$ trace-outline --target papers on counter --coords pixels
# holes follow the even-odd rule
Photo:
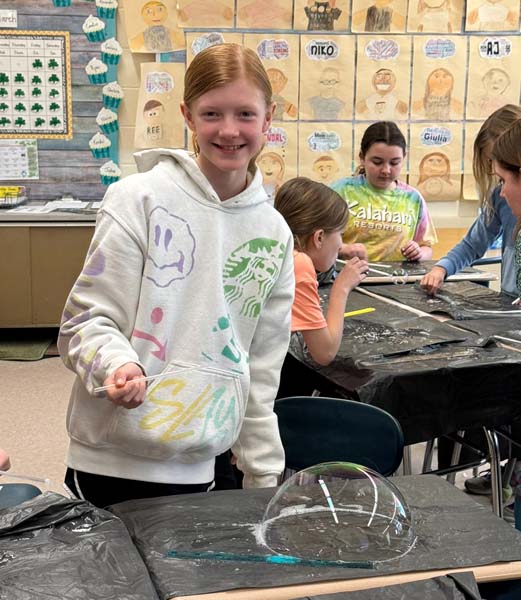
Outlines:
[[[15,212],[20,213],[40,213],[40,214],[63,210],[66,209],[69,213],[71,209],[75,209],[79,210],[84,209],[88,206],[89,202],[71,199],[62,199],[58,200],[50,201],[43,205],[30,205],[20,206],[6,211],[7,213],[11,213]]]

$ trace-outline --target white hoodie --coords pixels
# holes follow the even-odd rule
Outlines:
[[[67,420],[70,442],[67,463],[73,469],[102,475],[164,483],[204,483],[214,480],[214,457],[231,447],[245,476],[244,487],[274,486],[285,463],[273,407],[281,366],[288,346],[294,285],[291,232],[264,192],[259,170],[243,193],[222,202],[189,153],[183,150],[157,150],[140,152],[135,156],[140,171],[108,187],[85,264],[66,302],[58,344],[64,363],[78,375],[73,387]],[[144,404],[133,410],[118,407],[101,395],[93,396],[93,389],[102,385],[107,376],[128,361],[140,364],[147,376],[169,371],[169,375],[150,382]]]

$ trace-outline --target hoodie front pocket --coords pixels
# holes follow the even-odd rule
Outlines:
[[[173,362],[168,365],[163,376],[155,381],[147,390],[145,402],[139,408],[128,410],[120,407],[115,413],[107,441],[127,453],[147,458],[163,460],[176,460],[187,463],[209,460],[231,447],[239,433],[244,413],[243,396],[239,377],[227,371],[183,363]]]

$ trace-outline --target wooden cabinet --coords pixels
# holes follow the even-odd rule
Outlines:
[[[0,327],[51,326],[59,325],[62,310],[70,290],[81,270],[94,229],[93,224],[57,225],[5,225],[0,226]]]

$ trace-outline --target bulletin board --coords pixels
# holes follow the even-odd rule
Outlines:
[[[429,202],[477,200],[471,162],[474,136],[485,119],[496,109],[508,103],[519,104],[521,77],[512,66],[521,59],[519,10],[509,4],[510,0],[445,0],[441,3],[427,0],[298,0],[279,2],[264,0],[236,0],[232,19],[230,2],[161,0],[170,14],[179,14],[174,26],[185,32],[185,50],[151,54],[150,59],[160,71],[160,63],[177,62],[186,67],[197,53],[208,46],[226,42],[237,42],[255,50],[268,70],[278,106],[273,125],[258,161],[268,188],[276,189],[282,182],[296,175],[304,175],[325,183],[333,176],[351,175],[357,166],[360,134],[374,120],[392,120],[397,122],[408,142],[409,152],[401,177],[412,185],[423,189]],[[147,0],[120,0],[123,7],[132,5],[134,11],[145,4]],[[169,123],[174,128],[185,128],[179,113]],[[214,14],[216,27],[209,25],[208,14]]]
[[[0,124],[3,117],[12,121],[11,114],[17,113],[14,120],[24,114],[25,123],[0,127],[0,150],[13,157],[12,148],[22,153],[25,146],[30,157],[28,178],[2,179],[1,185],[25,185],[29,201],[53,200],[65,196],[87,201],[102,200],[106,187],[101,181],[100,168],[109,158],[95,159],[89,147],[89,141],[99,130],[96,118],[102,106],[102,86],[91,83],[85,70],[87,63],[95,56],[100,57],[100,44],[89,41],[82,28],[85,19],[96,12],[96,3],[86,0],[73,0],[70,4],[48,0],[2,0],[0,9],[16,11],[17,27],[11,29],[3,28],[0,32],[0,79],[4,72],[9,79],[9,95],[21,90],[29,100],[24,111],[16,111],[9,104],[9,110],[2,109],[0,97]],[[29,73],[30,81],[13,81],[20,72],[25,79],[25,72]],[[117,152],[117,135],[115,133],[112,152]],[[31,58],[31,53],[44,55]],[[26,71],[20,70],[18,66],[25,66]],[[0,95],[2,87],[8,87],[0,82]]]
[[[68,31],[60,32],[56,31],[42,32],[0,30],[0,138],[72,138],[72,105],[70,49],[70,36]]]

